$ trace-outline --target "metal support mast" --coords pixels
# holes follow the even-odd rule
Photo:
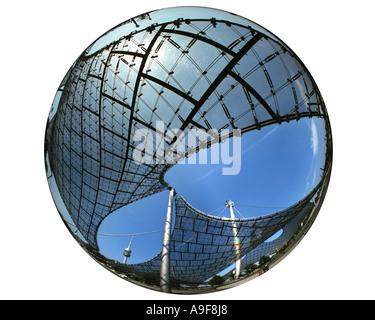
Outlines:
[[[172,187],[170,190],[166,218],[165,226],[163,243],[161,259],[160,274],[160,286],[162,292],[171,293],[170,280],[170,247],[171,237],[172,217],[172,213],[174,193],[174,189]]]
[[[234,203],[233,201],[228,201],[226,205],[228,208],[229,206],[231,216],[233,232],[234,240],[235,255],[236,259],[235,272],[235,279],[238,280],[240,275],[241,269],[241,258],[240,245],[240,241],[238,235],[239,231],[235,220],[236,219],[234,213],[233,209]]]

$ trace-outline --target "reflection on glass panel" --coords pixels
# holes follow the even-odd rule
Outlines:
[[[331,129],[325,104],[311,75],[302,63],[281,40],[258,25],[242,17],[219,10],[194,7],[180,7],[153,11],[131,19],[110,30],[88,47],[74,63],[59,87],[49,113],[45,137],[45,161],[48,180],[52,195],[63,221],[75,239],[95,260],[120,277],[149,289],[165,292],[183,294],[205,293],[229,288],[258,276],[274,266],[305,236],[317,216],[327,190],[331,170],[332,150]]]

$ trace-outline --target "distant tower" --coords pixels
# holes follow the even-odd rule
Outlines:
[[[133,235],[132,237],[127,248],[125,249],[123,253],[124,257],[123,264],[126,264],[127,258],[129,258],[131,255],[131,251],[130,249],[133,238]]]

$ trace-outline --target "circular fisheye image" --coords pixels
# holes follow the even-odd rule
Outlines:
[[[201,294],[230,288],[268,272],[303,239],[317,216],[328,188],[332,161],[332,137],[327,110],[319,90],[308,70],[292,50],[272,33],[252,21],[225,11],[200,7],[173,7],[146,13],[128,20],[105,33],[87,48],[72,65],[57,90],[48,118],[45,136],[45,165],[50,190],[59,213],[65,225],[82,248],[100,264],[123,279],[149,289],[176,294]]]

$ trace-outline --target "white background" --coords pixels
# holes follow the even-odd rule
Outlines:
[[[305,64],[317,82],[327,106],[332,125],[334,144],[334,163],[331,181],[325,202],[312,228],[297,248],[270,272],[239,287],[218,293],[183,297],[150,291],[124,281],[103,268],[85,253],[71,236],[61,221],[50,195],[44,170],[43,152],[45,127],[50,106],[58,86],[71,64],[88,45],[106,31],[127,19],[148,11],[176,5],[203,5],[203,1],[174,1],[170,0],[148,1],[79,1],[2,1],[0,11],[1,36],[0,69],[1,116],[0,197],[0,299],[252,299],[375,299],[374,252],[375,237],[374,182],[374,70],[374,23],[372,1],[359,0],[355,1],[231,0],[205,0],[204,6],[217,8],[236,13],[256,22],[273,32],[293,49]]]

